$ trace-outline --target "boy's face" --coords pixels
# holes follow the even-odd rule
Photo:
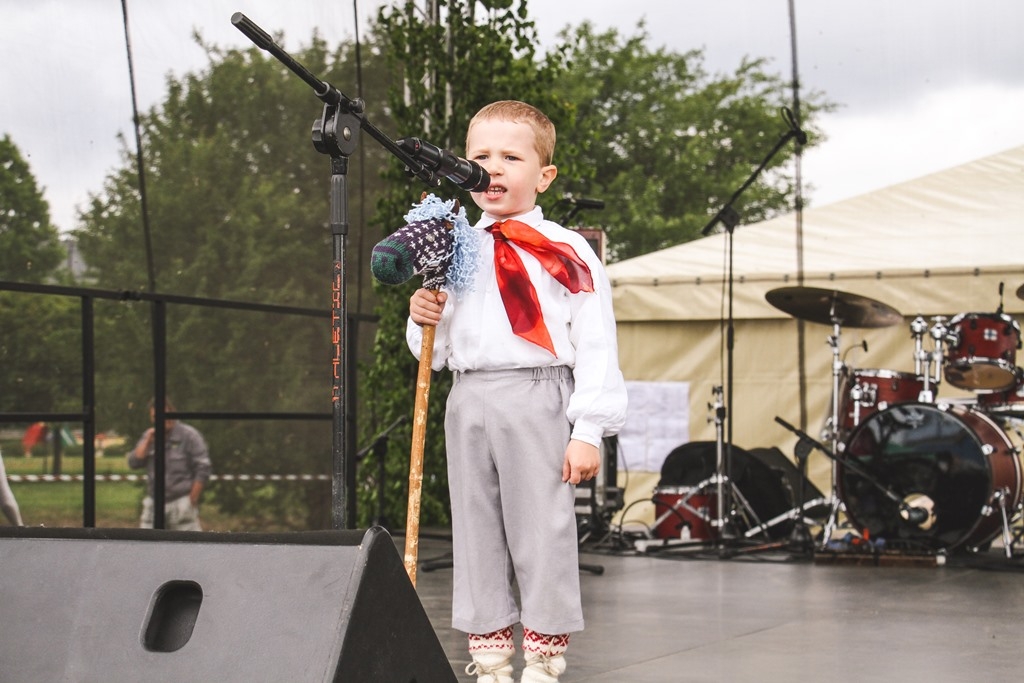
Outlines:
[[[537,194],[545,191],[558,173],[554,165],[542,166],[534,144],[535,138],[532,128],[528,124],[494,119],[482,119],[471,126],[467,138],[467,158],[480,164],[490,174],[490,187],[484,192],[472,193],[472,198],[478,207],[500,220],[513,217],[531,210],[535,206]]]

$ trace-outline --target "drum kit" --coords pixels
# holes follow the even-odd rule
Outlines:
[[[797,319],[833,326],[828,341],[832,351],[832,401],[821,439],[831,447],[815,443],[832,461],[831,509],[822,531],[823,548],[828,545],[842,511],[850,524],[866,538],[885,539],[888,546],[931,551],[977,550],[1001,535],[1007,558],[1012,552],[1011,525],[1021,517],[1022,487],[1021,451],[1011,440],[1023,441],[1019,428],[1024,420],[1024,370],[1016,365],[1016,351],[1021,348],[1021,326],[999,307],[995,313],[968,312],[953,316],[917,317],[909,324],[914,344],[914,372],[850,367],[841,356],[841,327],[878,328],[903,323],[901,313],[882,302],[837,290],[807,287],[786,287],[767,292],[767,302]],[[966,398],[938,399],[942,382],[969,393]],[[1024,285],[1015,294],[1024,300]]]

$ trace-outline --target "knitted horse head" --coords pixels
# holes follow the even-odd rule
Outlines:
[[[376,279],[385,284],[397,285],[407,281],[416,274],[423,274],[423,287],[435,290],[446,284],[457,291],[469,286],[476,264],[478,234],[469,226],[464,209],[457,200],[442,201],[433,195],[426,195],[404,218],[407,224],[379,242],[371,252],[371,272]]]

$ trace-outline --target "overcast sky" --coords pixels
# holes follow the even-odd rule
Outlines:
[[[803,157],[803,176],[813,203],[820,205],[930,173],[1024,144],[1024,0],[794,0],[798,69],[803,87],[823,92],[842,108],[821,120],[829,140]],[[8,133],[26,157],[51,206],[53,220],[62,231],[75,228],[75,210],[102,187],[104,176],[119,164],[117,134],[123,132],[134,150],[128,70],[120,0],[0,0],[0,134]],[[284,32],[283,48],[295,52],[307,43],[314,26],[331,42],[355,35],[354,7],[358,4],[361,36],[382,1],[362,0],[127,0],[137,91],[143,111],[164,99],[165,75],[203,68],[207,60],[190,36],[198,29],[207,41],[223,45],[251,45],[229,20],[239,10],[270,33]],[[771,58],[771,69],[788,78],[793,68],[788,0],[530,0],[529,9],[545,45],[565,26],[590,20],[600,28],[616,27],[629,35],[643,18],[653,45],[680,51],[703,49],[710,72],[733,72],[744,56]],[[355,96],[355,84],[334,83],[344,93]],[[311,120],[319,115],[320,103],[311,97]],[[397,138],[417,131],[392,131]]]

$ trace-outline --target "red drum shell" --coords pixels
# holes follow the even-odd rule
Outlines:
[[[846,380],[841,395],[840,422],[843,432],[848,433],[869,416],[894,404],[917,401],[924,388],[924,379],[910,373],[879,369],[852,370]],[[853,390],[859,387],[863,397],[859,400],[853,399]]]
[[[979,409],[992,416],[998,418],[1012,417],[1017,418],[1024,418],[1024,369],[1017,367],[1016,372],[1017,378],[1015,384],[1011,389],[1004,391],[979,394],[977,398],[977,402]]]
[[[716,518],[717,495],[713,492],[708,492],[696,487],[657,487],[654,492],[655,513],[656,525],[653,534],[660,539],[679,539],[684,537],[683,528],[689,526],[689,538],[695,540],[714,540],[719,534],[710,522]]]

